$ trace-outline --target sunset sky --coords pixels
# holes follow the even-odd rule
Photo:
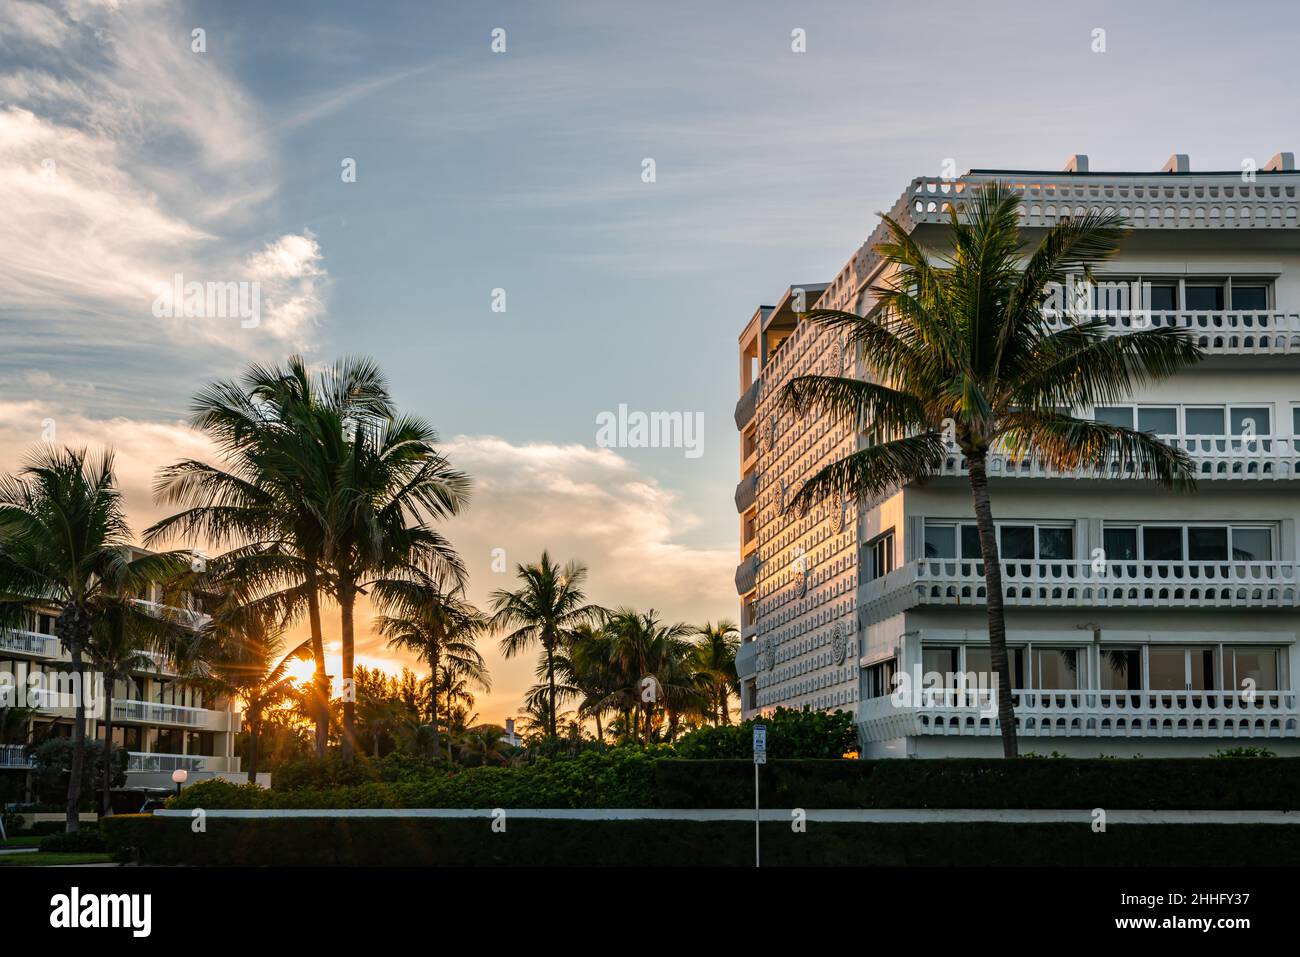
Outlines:
[[[512,582],[489,568],[496,547],[512,564],[550,553],[589,564],[592,600],[655,609],[672,621],[735,618],[736,336],[758,303],[773,301],[787,284],[830,279],[913,176],[974,167],[1059,168],[1071,152],[1089,153],[1095,169],[1158,169],[1171,152],[1189,152],[1193,169],[1236,169],[1300,145],[1292,70],[1298,11],[1290,4],[1161,3],[1017,4],[752,3],[732,6],[666,2],[153,2],[146,0],[3,1],[0,24],[0,470],[10,471],[52,429],[58,443],[113,447],[135,528],[159,516],[148,489],[158,466],[209,450],[184,424],[189,396],[203,383],[300,350],[315,363],[364,352],[384,366],[400,406],[439,428],[447,456],[476,480],[471,509],[446,529],[471,571],[471,599]],[[703,414],[702,452],[598,447],[597,417],[620,408]],[[262,322],[155,316],[155,286],[185,280],[261,283]],[[501,661],[492,641],[486,651],[496,684],[476,705],[483,721],[516,714],[535,660]],[[358,660],[393,670],[402,662],[365,632]],[[794,29],[807,31],[807,53],[790,50]],[[505,52],[491,50],[496,28],[505,30]],[[493,311],[494,290],[504,290],[505,311]],[[337,652],[337,615],[326,628]]]

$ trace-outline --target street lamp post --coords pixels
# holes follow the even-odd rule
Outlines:
[[[179,768],[174,770],[171,777],[176,786],[176,795],[179,797],[182,787],[187,780],[188,776],[188,772],[183,768]]]

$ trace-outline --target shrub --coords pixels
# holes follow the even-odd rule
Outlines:
[[[52,834],[43,838],[39,846],[40,852],[103,852],[106,848],[104,839],[99,831],[93,828],[84,828],[77,832]]]
[[[693,759],[752,758],[752,729],[755,723],[763,723],[767,729],[767,751],[769,759],[840,759],[844,754],[857,750],[857,738],[852,715],[841,711],[830,713],[777,708],[772,716],[733,725],[707,726],[687,733],[676,744],[674,750],[679,757]]]
[[[1276,758],[1276,753],[1266,747],[1248,746],[1240,746],[1216,750],[1211,757],[1218,758]]]

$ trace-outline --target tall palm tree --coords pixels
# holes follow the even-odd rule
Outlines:
[[[169,580],[178,572],[179,556],[167,554],[134,557],[129,546],[130,533],[115,477],[111,451],[92,456],[87,451],[47,447],[32,453],[18,475],[0,477],[0,616],[7,625],[21,622],[33,603],[59,607],[55,631],[70,656],[78,690],[75,705],[72,764],[66,811],[66,828],[69,833],[79,830],[79,800],[85,755],[86,697],[84,661],[96,619],[96,605],[104,598],[143,589],[151,581]]]
[[[730,724],[729,701],[732,696],[739,695],[739,681],[734,659],[740,646],[740,632],[735,623],[724,619],[715,624],[707,622],[702,626],[691,629],[691,634],[698,638],[693,650],[696,679],[708,698],[709,719],[722,724]]]
[[[431,588],[382,581],[375,589],[376,601],[395,612],[391,615],[382,615],[375,619],[375,631],[387,639],[389,646],[412,652],[429,667],[429,699],[430,721],[434,729],[433,752],[435,757],[442,755],[438,737],[440,695],[449,698],[456,682],[470,681],[485,690],[490,690],[490,680],[485,662],[475,645],[476,638],[488,630],[489,622],[482,612],[466,600],[459,588],[447,594]]]
[[[628,609],[619,609],[609,616],[605,628],[610,637],[610,661],[619,677],[619,689],[610,698],[610,703],[631,711],[633,736],[651,744],[657,718],[667,718],[666,738],[672,740],[680,714],[702,710],[704,703],[691,669],[692,646],[689,640],[690,629],[683,623],[664,625],[653,610],[643,613]]]
[[[620,686],[619,674],[611,661],[611,641],[603,628],[590,625],[581,625],[569,634],[567,654],[557,658],[556,670],[561,677],[557,690],[562,697],[573,696],[578,698],[578,716],[583,719],[591,718],[595,724],[597,741],[604,743],[605,734],[604,717],[612,710],[611,699]]]
[[[236,697],[242,701],[249,734],[246,773],[248,783],[255,783],[259,756],[259,739],[267,711],[285,702],[294,693],[294,681],[288,673],[289,663],[295,660],[310,660],[313,653],[311,637],[285,653],[284,631],[275,620],[256,611],[233,607],[215,619],[210,628],[220,650],[214,656],[205,679],[194,682],[229,697]]]
[[[1103,469],[1117,463],[1167,486],[1191,486],[1189,457],[1150,435],[1071,414],[1120,400],[1144,383],[1170,375],[1202,357],[1188,333],[1164,327],[1111,336],[1106,319],[1071,315],[1063,328],[1055,328],[1043,313],[1053,294],[1117,250],[1126,226],[1118,216],[1091,213],[1057,223],[1025,257],[1018,221],[1019,198],[1011,187],[995,181],[974,191],[961,212],[951,209],[951,252],[935,261],[900,224],[883,215],[890,239],[876,247],[887,265],[886,280],[871,289],[876,305],[866,315],[820,308],[807,314],[809,321],[846,335],[867,361],[872,380],[833,376],[798,376],[781,394],[784,407],[798,414],[813,411],[836,415],[868,435],[871,443],[818,471],[792,498],[787,508],[799,511],[828,496],[871,498],[928,476],[941,464],[947,441],[956,442],[967,461],[985,583],[992,665],[1001,689],[1011,690],[1006,644],[1001,569],[988,485],[987,457],[994,446],[1008,447],[1060,470]],[[1017,747],[1011,695],[997,695],[1004,755],[1015,756]]]
[[[393,413],[384,378],[373,361],[347,357],[313,376],[302,356],[292,356],[284,367],[250,366],[238,381],[220,381],[203,388],[191,402],[191,425],[211,438],[224,461],[222,466],[186,459],[160,471],[154,491],[159,502],[185,507],[146,530],[146,542],[171,536],[204,539],[211,548],[234,546],[224,557],[222,575],[229,590],[242,583],[245,604],[258,598],[281,609],[288,620],[306,612],[315,664],[313,712],[317,756],[324,756],[329,734],[329,692],[321,615],[321,596],[330,591],[323,553],[337,520],[335,489],[328,479],[338,463],[308,426],[322,410],[337,421],[340,435],[360,423],[372,423]],[[329,447],[337,453],[340,441]]]
[[[556,655],[561,651],[568,634],[577,627],[598,621],[604,611],[598,606],[587,603],[583,586],[587,573],[587,567],[573,560],[561,568],[554,563],[545,550],[538,563],[517,565],[516,576],[522,585],[514,592],[500,588],[492,593],[493,627],[499,630],[513,629],[501,639],[501,651],[507,659],[540,644],[546,664],[548,731],[553,738],[557,731]]]

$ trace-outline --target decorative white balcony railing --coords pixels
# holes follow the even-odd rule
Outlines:
[[[1175,608],[1300,608],[1300,564],[1289,562],[1229,561],[1205,562],[1142,561],[1024,561],[1009,559],[1002,561],[1002,575],[1006,605],[1015,606]],[[863,604],[865,612],[874,619],[920,605],[983,605],[987,599],[983,563],[977,560],[927,558],[908,563],[877,582],[869,583]]]
[[[209,760],[208,756],[138,752],[128,752],[127,772],[170,772],[181,769],[189,771],[201,771],[205,769],[205,763]]]
[[[1161,440],[1186,452],[1192,460],[1197,480],[1292,480],[1300,477],[1300,436],[1205,436],[1173,435],[1161,436]],[[1065,472],[1049,468],[1029,454],[1019,454],[998,450],[989,453],[988,472],[990,477],[1039,478],[1073,478],[1142,479],[1150,477],[1147,472],[1132,464],[1122,467],[1115,462],[1098,469],[1083,469]],[[965,476],[969,474],[967,461],[956,445],[951,445],[937,473],[946,476]]]
[[[1079,176],[1066,173],[1027,174],[1022,172],[989,172],[953,180],[936,177],[917,177],[900,202],[912,223],[948,223],[950,208],[955,205],[960,213],[969,193],[983,182],[999,179],[1010,183],[1023,196],[1019,213],[1021,226],[1047,228],[1067,218],[1076,218],[1092,212],[1120,215],[1135,229],[1189,229],[1294,228],[1300,223],[1297,178],[1261,174],[1254,183],[1242,182],[1240,176],[1144,174],[1114,174],[1103,176]]]
[[[214,716],[224,717],[224,712],[216,712],[205,709],[126,699],[118,699],[113,702],[112,711],[114,720],[174,724],[196,727],[203,727],[209,724]]]
[[[35,766],[35,757],[24,754],[24,746],[13,744],[0,744],[0,768],[29,768]]]
[[[25,630],[12,629],[0,631],[0,650],[22,653],[51,658],[59,657],[60,652],[60,643],[57,637]]]
[[[1205,353],[1216,355],[1270,355],[1300,353],[1300,313],[1263,311],[1136,311],[1129,313],[1100,315],[1108,324],[1110,334],[1116,335],[1154,328],[1170,328],[1191,332],[1197,344]],[[1044,313],[1049,329],[1060,329],[1074,323],[1074,318],[1058,313]]]
[[[1297,710],[1297,694],[1292,691],[1255,691],[1250,700],[1241,692],[1207,691],[1111,691],[1091,690],[1016,690],[1011,693],[1019,736],[1081,737],[1275,738],[1300,736],[1300,714]],[[933,688],[914,693],[905,704],[897,705],[890,696],[866,700],[859,711],[859,722],[868,740],[876,741],[916,735],[1000,736],[996,699],[988,690]]]

